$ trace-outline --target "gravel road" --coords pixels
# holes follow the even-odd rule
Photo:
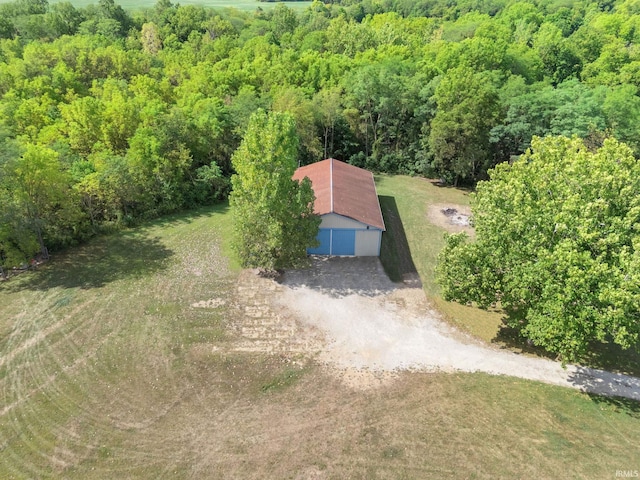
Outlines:
[[[530,357],[491,347],[461,333],[439,319],[437,312],[430,310],[421,288],[400,288],[389,281],[376,259],[333,259],[315,261],[313,269],[287,272],[282,282],[287,288],[282,291],[281,302],[296,313],[300,321],[323,332],[327,343],[320,354],[320,359],[338,367],[364,369],[375,371],[393,371],[399,369],[415,369],[433,371],[447,371],[484,372],[497,375],[506,375],[579,389],[587,392],[625,397],[640,400],[640,378],[571,365],[563,368],[560,363],[546,359]],[[361,270],[361,276],[353,273],[356,267]]]

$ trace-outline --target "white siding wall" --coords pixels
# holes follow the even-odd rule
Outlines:
[[[352,219],[333,213],[330,213],[322,216],[322,220],[320,228],[334,228],[357,229],[366,229],[367,225]]]
[[[380,250],[379,252],[382,231],[377,229],[372,229],[368,230],[362,230],[356,231],[355,246],[355,256],[379,256]]]

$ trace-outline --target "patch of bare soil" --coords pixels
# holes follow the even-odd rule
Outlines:
[[[399,377],[398,372],[373,371],[368,369],[354,368],[337,369],[334,367],[326,369],[331,375],[338,379],[346,386],[355,390],[367,390],[391,386]]]
[[[446,230],[453,233],[465,232],[473,236],[474,230],[470,223],[471,211],[470,206],[454,204],[434,204],[428,206],[427,216],[428,220],[433,224]]]

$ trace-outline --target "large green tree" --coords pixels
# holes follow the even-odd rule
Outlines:
[[[26,257],[36,254],[36,245],[45,259],[48,255],[46,243],[50,242],[59,245],[71,242],[74,229],[82,230],[83,217],[73,197],[68,173],[62,168],[58,153],[49,148],[27,143],[21,156],[7,162],[0,177],[2,182],[0,186],[5,192],[3,219],[4,228],[13,225],[10,233],[4,235],[5,240],[11,238],[14,244]]]
[[[491,82],[491,78],[483,73],[476,73],[470,68],[463,66],[451,70],[444,75],[435,92],[434,99],[437,104],[437,112],[431,123],[429,142],[430,149],[433,155],[433,166],[442,177],[455,184],[462,182],[472,183],[483,176],[492,163],[490,152],[489,133],[497,123],[499,116],[498,96]]]
[[[480,182],[471,204],[477,239],[471,243],[464,234],[450,235],[439,258],[438,279],[446,299],[464,303],[473,302],[484,308],[497,303],[505,310],[507,323],[536,344],[558,354],[566,361],[577,361],[596,342],[613,342],[625,348],[637,346],[640,336],[640,164],[627,146],[609,138],[598,151],[590,151],[578,138],[548,137],[544,139],[534,138],[531,149],[513,164],[500,164],[490,172],[490,181]]]
[[[509,100],[506,115],[502,123],[491,130],[491,141],[497,145],[496,160],[509,160],[511,155],[520,155],[529,147],[532,136],[559,135],[570,137],[574,135],[584,139],[606,130],[607,124],[603,104],[606,94],[604,87],[593,89],[574,79],[573,79],[560,84],[555,88],[550,85],[536,87],[525,93]],[[625,90],[619,89],[619,95],[611,97],[609,110],[616,110],[610,114],[613,119],[633,119],[632,113],[635,106],[633,88]],[[622,129],[626,126],[624,121],[616,122],[612,121],[610,124],[612,132],[617,139],[616,130]],[[627,136],[622,138],[626,140],[633,138],[633,131],[625,129]]]
[[[298,143],[294,119],[289,113],[272,112],[269,116],[261,109],[251,116],[247,130],[239,148],[233,155],[232,163],[236,173],[232,178],[232,190],[230,201],[234,210],[236,238],[234,245],[243,266],[271,270],[287,267],[295,264],[306,257],[306,248],[317,245],[315,240],[320,222],[319,217],[313,213],[314,196],[310,181],[306,179],[300,183],[292,179],[297,166]]]

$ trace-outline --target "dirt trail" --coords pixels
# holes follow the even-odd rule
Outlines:
[[[574,388],[593,393],[619,396],[640,400],[640,379],[634,377],[571,365],[563,369],[560,363],[545,359],[529,357],[487,346],[457,331],[439,319],[437,312],[430,310],[421,288],[400,288],[390,282],[375,259],[333,259],[316,261],[312,269],[288,272],[283,279],[284,288],[270,290],[276,294],[276,305],[294,312],[296,318],[307,328],[297,330],[321,331],[326,340],[318,355],[320,360],[342,369],[358,369],[373,372],[392,372],[399,369],[415,369],[431,371],[448,371],[483,372],[499,375],[506,375]],[[345,270],[352,270],[359,265],[362,276],[346,275]],[[354,282],[354,278],[360,278],[360,284]]]

